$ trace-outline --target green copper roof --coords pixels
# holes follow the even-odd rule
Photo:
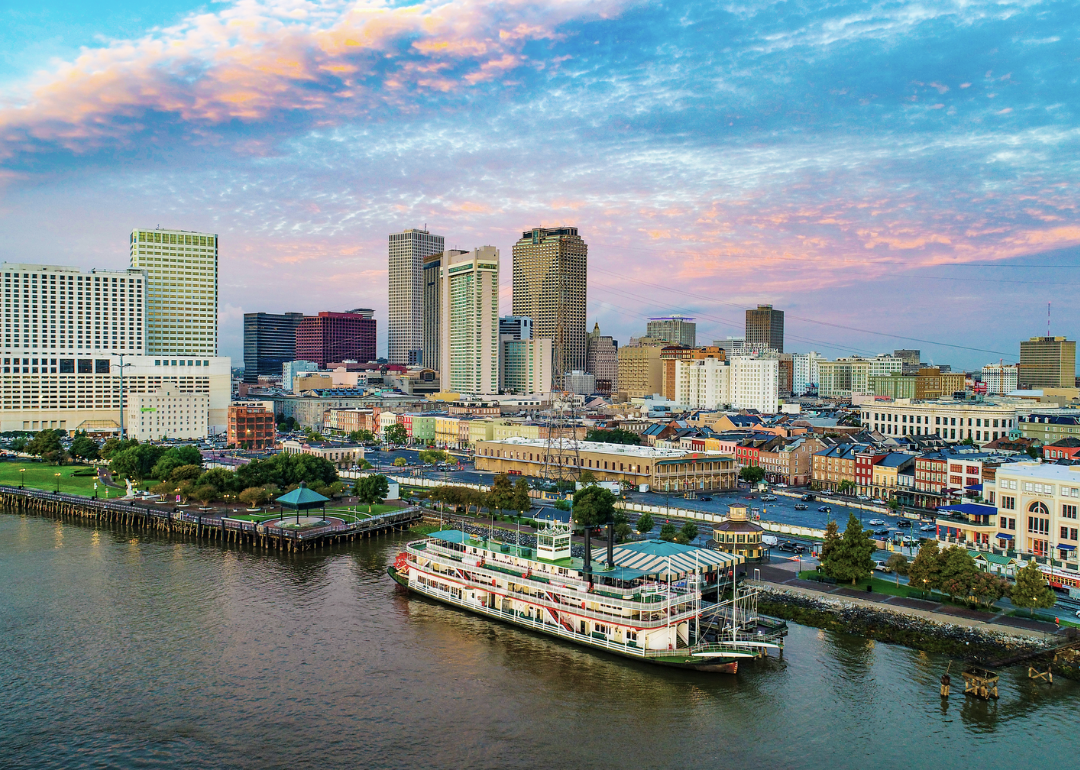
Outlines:
[[[276,502],[283,506],[299,510],[318,507],[329,501],[329,498],[323,496],[307,488],[305,484],[301,483],[300,487],[276,499]]]

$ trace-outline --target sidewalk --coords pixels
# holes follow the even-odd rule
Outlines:
[[[794,562],[782,562],[760,566],[747,565],[747,576],[751,577],[757,571],[763,584],[770,587],[814,598],[831,598],[866,607],[883,608],[939,623],[970,627],[978,627],[997,632],[1013,634],[1045,641],[1065,631],[1052,623],[1011,617],[1001,613],[986,612],[929,601],[866,592],[847,586],[825,584],[799,579],[797,575],[798,565]],[[804,569],[808,569],[808,562],[803,560]]]

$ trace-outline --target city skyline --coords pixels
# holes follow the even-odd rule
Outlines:
[[[120,3],[92,13],[45,0],[34,18],[1,10],[0,216],[6,261],[118,269],[120,238],[146,224],[220,235],[220,352],[241,360],[242,313],[371,308],[386,322],[386,234],[414,227],[445,234],[447,248],[492,243],[506,255],[524,227],[569,225],[588,235],[591,257],[587,317],[623,342],[639,333],[643,317],[679,313],[697,317],[702,340],[739,334],[743,309],[767,303],[786,310],[787,349],[838,356],[919,346],[927,359],[970,369],[1018,356],[1018,341],[1046,333],[1046,302],[1053,302],[1052,334],[1075,338],[1080,315],[1067,301],[1080,259],[1076,190],[1075,118],[1066,95],[1076,66],[1062,54],[1077,22],[1062,7],[942,6],[915,14],[904,3],[877,10],[851,4],[777,14],[766,7],[736,17],[709,4],[687,3],[680,11],[613,2],[544,4],[501,9],[474,2],[389,6],[305,3],[299,15],[271,3],[201,5],[174,1],[147,10]],[[542,126],[522,119],[523,109],[543,102],[551,117]],[[371,71],[371,51],[385,52],[386,70]],[[510,307],[509,270],[505,270],[499,298]],[[483,107],[485,125],[460,119]],[[265,61],[294,61],[297,75]],[[682,51],[678,66],[664,52],[672,45]],[[201,72],[192,79],[175,77],[179,67]],[[228,50],[234,71],[214,57]],[[61,228],[66,238],[38,238]],[[383,322],[378,349],[387,350]],[[461,175],[467,161],[479,174]]]

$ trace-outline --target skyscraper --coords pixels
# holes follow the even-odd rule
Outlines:
[[[1075,369],[1076,342],[1067,340],[1064,336],[1033,337],[1020,343],[1019,379],[1020,385],[1032,388],[1075,388],[1076,367]]]
[[[147,355],[162,354],[216,356],[218,348],[217,316],[218,310],[218,237],[214,234],[158,229],[154,230],[133,230],[130,236],[130,266],[147,272],[148,293],[147,310]]]
[[[292,313],[276,314],[260,312],[244,313],[244,383],[257,383],[260,376],[281,376],[283,363],[296,359],[296,332],[302,318],[303,313]]]
[[[750,309],[746,310],[745,335],[745,343],[748,348],[755,349],[771,349],[777,352],[783,352],[784,337],[784,311],[774,310],[772,305],[759,305],[756,310]]]
[[[532,318],[511,315],[499,318],[499,331],[500,339],[525,340],[532,339]]]
[[[588,335],[587,344],[587,358],[586,371],[595,376],[595,385],[597,392],[608,394],[617,392],[618,382],[618,344],[613,337],[606,335],[601,335],[598,323],[596,323],[592,332]]]
[[[412,365],[419,364],[423,356],[424,258],[444,251],[444,238],[419,229],[408,229],[403,232],[389,235],[389,270],[388,359],[390,363]]]
[[[696,325],[693,318],[689,318],[678,315],[667,317],[661,317],[648,319],[646,336],[664,340],[672,344],[696,347]]]
[[[555,228],[537,228],[523,232],[522,237],[513,247],[513,315],[533,318],[533,338],[552,338],[555,360],[553,387],[561,388],[561,373],[586,369],[586,327],[585,323],[587,267],[587,245],[574,227]]]
[[[324,368],[328,363],[353,360],[363,363],[373,361],[376,356],[376,322],[371,316],[371,310],[363,309],[346,312],[321,312],[316,316],[304,316],[298,325],[296,337],[296,360],[311,361]]]
[[[440,270],[443,263],[451,257],[467,253],[466,251],[455,249],[423,257],[423,301],[422,324],[422,358],[420,362],[424,367],[435,370],[439,369],[441,294]]]
[[[449,256],[440,270],[441,288],[440,350],[439,354],[441,387],[443,391],[477,394],[496,394],[499,386],[499,252],[494,246],[484,246],[467,253]]]

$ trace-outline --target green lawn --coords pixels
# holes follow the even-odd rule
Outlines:
[[[72,473],[77,470],[86,470],[88,466],[79,466],[71,465],[59,466],[37,462],[2,462],[0,466],[0,484],[18,487],[21,483],[21,469],[25,469],[25,487],[52,491],[56,489],[56,473],[60,473],[60,492],[93,496],[94,476],[85,476],[73,477]],[[104,497],[104,489],[99,486],[99,494]],[[116,496],[114,490],[111,495]]]
[[[394,511],[401,510],[400,506],[386,505],[386,504],[370,506],[369,512],[369,506],[362,504],[356,504],[354,513],[353,506],[343,507],[327,507],[326,514],[345,518],[354,514],[360,519],[364,519],[370,516]]]
[[[907,584],[901,583],[898,587],[893,580],[883,579],[875,576],[871,578],[858,581],[853,585],[849,582],[835,584],[839,588],[851,588],[857,590],[865,590],[868,584],[873,586],[873,592],[907,598],[912,591]],[[801,579],[812,580],[818,575],[817,571],[803,571],[798,574]],[[823,587],[833,585],[822,583]]]

